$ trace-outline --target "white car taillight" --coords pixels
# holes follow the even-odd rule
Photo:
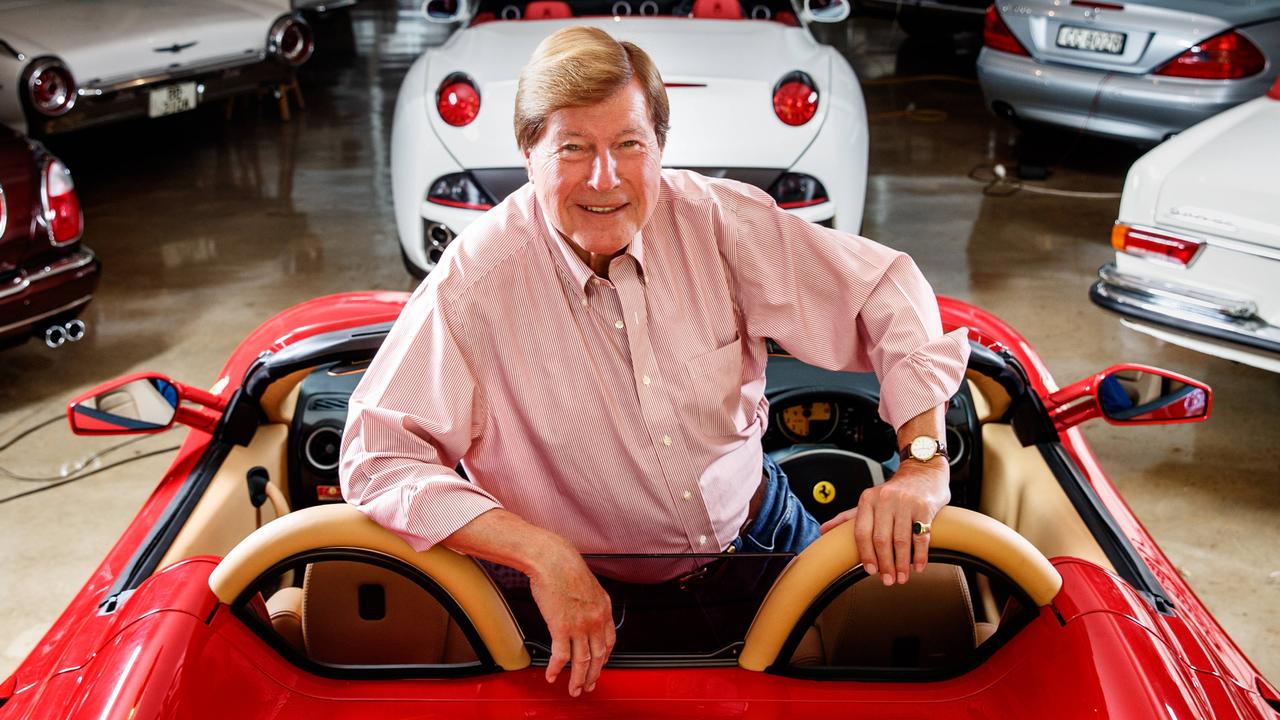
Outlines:
[[[444,79],[437,94],[437,109],[442,119],[447,123],[456,127],[464,126],[473,121],[478,114],[481,102],[480,96],[474,82],[463,73],[453,73]]]
[[[781,79],[773,91],[773,107],[778,118],[788,125],[799,126],[808,122],[815,115],[818,104],[819,94],[811,78],[803,72],[796,71],[788,74]]]
[[[46,161],[43,174],[41,195],[44,215],[50,241],[55,246],[67,245],[80,239],[83,228],[83,215],[69,170],[61,161],[53,158]]]
[[[44,58],[33,63],[28,71],[26,80],[27,98],[31,106],[37,113],[49,117],[56,117],[65,114],[74,106],[77,94],[75,81],[70,71],[58,59]]]
[[[310,58],[314,50],[314,42],[312,30],[308,24],[300,18],[292,16],[283,16],[276,21],[269,32],[267,49],[269,54],[292,66],[300,66]]]
[[[1254,75],[1262,71],[1266,64],[1266,59],[1258,48],[1244,36],[1233,30],[1219,35],[1193,46],[1154,72],[1158,75],[1202,79],[1237,79]]]
[[[1203,247],[1200,241],[1116,222],[1113,227],[1111,239],[1113,247],[1119,251],[1138,256],[1160,260],[1185,267],[1191,264]]]

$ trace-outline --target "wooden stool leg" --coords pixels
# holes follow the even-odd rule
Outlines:
[[[305,110],[305,101],[299,84],[296,77],[291,84],[291,85],[299,110]]]
[[[284,122],[289,122],[291,119],[286,85],[281,85],[275,92],[278,102],[279,109],[281,117]]]

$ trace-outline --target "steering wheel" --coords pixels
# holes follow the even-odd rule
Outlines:
[[[854,538],[853,523],[846,522],[829,531],[794,558],[775,582],[758,611],[746,637],[739,659],[740,668],[762,672],[774,665],[785,642],[805,612],[826,588],[861,562]],[[938,513],[932,524],[930,547],[967,554],[1001,571],[1039,607],[1048,606],[1061,588],[1062,578],[1056,569],[1034,545],[1010,528],[985,515],[948,505]]]
[[[498,666],[506,670],[521,669],[531,664],[522,637],[508,607],[488,577],[471,558],[438,545],[422,553],[413,550],[403,539],[369,519],[353,506],[342,503],[307,508],[290,513],[260,527],[236,545],[215,568],[209,578],[209,587],[220,601],[229,605],[239,600],[264,573],[281,563],[302,554],[328,549],[355,549],[384,555],[423,572],[448,593],[466,615]]]

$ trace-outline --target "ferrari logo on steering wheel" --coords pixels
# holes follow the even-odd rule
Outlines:
[[[834,485],[828,481],[823,480],[814,485],[812,493],[815,500],[821,504],[829,504],[835,499],[836,493]]]

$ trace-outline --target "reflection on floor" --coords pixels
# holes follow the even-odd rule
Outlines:
[[[388,162],[390,122],[400,78],[423,47],[444,40],[439,27],[421,22],[411,2],[365,0],[353,15],[353,52],[322,54],[307,68],[302,85],[308,108],[282,124],[273,101],[242,104],[228,123],[218,106],[160,120],[107,127],[49,141],[74,172],[86,214],[87,242],[105,262],[102,286],[85,318],[91,331],[85,341],[53,351],[36,342],[0,354],[0,447],[41,420],[55,420],[0,452],[0,469],[37,481],[20,481],[0,472],[0,498],[32,490],[85,462],[96,467],[177,444],[175,432],[121,447],[113,440],[74,439],[57,418],[66,399],[104,379],[148,368],[198,386],[209,384],[234,344],[269,314],[310,297],[353,289],[411,289],[414,284],[402,269],[391,213]],[[1037,347],[1062,385],[1120,360],[1149,362],[1200,377],[1215,388],[1214,416],[1208,424],[1118,429],[1098,423],[1085,430],[1100,459],[1143,521],[1235,639],[1270,678],[1280,680],[1280,623],[1275,612],[1280,586],[1280,479],[1270,419],[1280,416],[1280,376],[1191,353],[1124,329],[1085,298],[1095,271],[1110,258],[1109,235],[1118,200],[1052,198],[1023,192],[997,198],[967,176],[1017,161],[1016,134],[985,110],[974,76],[972,42],[952,47],[908,40],[888,21],[857,19],[819,31],[822,38],[842,48],[862,78],[871,123],[871,167],[864,234],[911,253],[939,292],[975,302],[1009,320]],[[113,542],[169,461],[167,452],[0,506],[0,677],[4,677],[33,646]],[[1045,185],[1061,189],[1117,192],[1138,150],[1065,135]]]

